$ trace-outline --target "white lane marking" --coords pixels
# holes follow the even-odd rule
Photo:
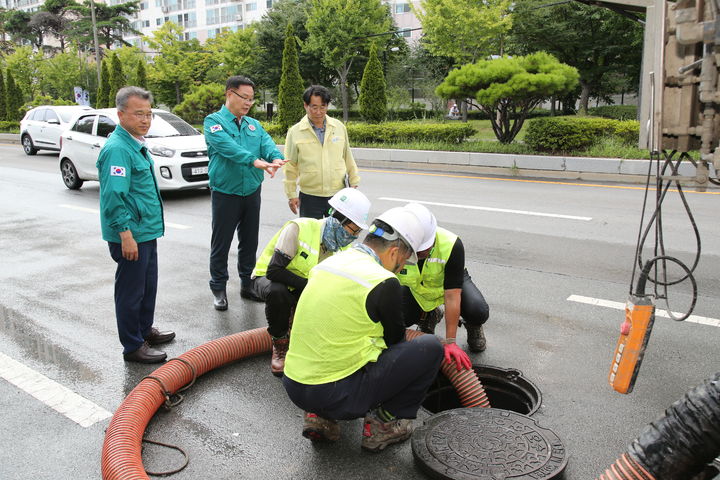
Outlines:
[[[65,204],[61,204],[60,207],[71,209],[88,213],[99,214],[99,210],[95,209]],[[170,222],[165,222],[165,226],[176,229],[182,230],[191,229],[192,227],[186,225],[178,224]]]
[[[112,416],[110,412],[97,405],[47,377],[5,355],[0,352],[0,376],[14,385],[83,427],[87,427]]]
[[[549,217],[573,220],[586,221],[592,220],[592,217],[577,216],[539,212],[520,210],[496,208],[492,207],[485,207],[469,205],[455,204],[409,199],[405,199],[390,197],[380,197],[380,200],[385,200],[403,202],[411,202],[423,204],[457,208],[461,208],[486,211],[534,216]]]
[[[625,303],[618,302],[577,295],[570,295],[566,301],[570,301],[620,310],[625,310]],[[711,326],[720,327],[720,319],[716,319],[712,318],[694,315],[690,315],[684,322],[696,323]],[[655,314],[657,316],[667,318],[671,318],[666,310],[656,309]],[[683,315],[682,313],[672,312],[674,317],[679,317]]]

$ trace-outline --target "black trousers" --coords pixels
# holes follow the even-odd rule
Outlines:
[[[158,280],[157,240],[138,243],[138,260],[134,261],[126,260],[122,255],[122,248],[120,243],[108,242],[111,257],[117,264],[115,276],[114,295],[117,326],[120,341],[123,346],[123,353],[130,353],[141,347],[153,324]]]
[[[299,212],[299,217],[303,217],[321,219],[328,216],[328,210],[331,208],[328,202],[331,197],[322,197],[305,194],[301,191],[299,194],[300,205]]]
[[[283,337],[288,334],[290,318],[293,310],[297,304],[301,293],[299,290],[290,291],[286,285],[278,282],[274,282],[263,276],[261,277],[256,277],[253,282],[253,287],[255,294],[266,302],[265,309],[265,313],[268,324],[268,332],[271,336],[276,338]]]
[[[339,381],[317,385],[307,385],[296,382],[284,375],[283,383],[291,401],[300,408],[325,418],[337,420],[349,420],[362,417],[370,410],[380,406],[397,417],[410,419],[415,418],[429,387],[437,375],[443,356],[443,347],[435,335],[423,335],[411,341],[403,341],[391,346],[381,354],[376,362],[370,362],[354,373]]]
[[[244,196],[227,194],[216,191],[211,191],[212,217],[212,228],[210,262],[210,272],[211,278],[209,283],[211,290],[224,290],[229,277],[228,272],[228,256],[233,237],[237,231],[238,244],[237,267],[242,286],[247,286],[250,282],[250,276],[255,265],[258,242],[260,209],[261,201],[261,186],[254,193]]]
[[[472,280],[466,268],[464,274],[461,296],[461,306],[460,315],[465,323],[471,325],[482,325],[489,319],[489,307],[482,294]],[[423,311],[413,296],[408,287],[403,287],[403,296],[402,300],[406,326],[410,326],[417,323]]]

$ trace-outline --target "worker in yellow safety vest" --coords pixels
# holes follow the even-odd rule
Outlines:
[[[407,439],[412,432],[412,423],[429,387],[437,374],[443,355],[443,347],[435,335],[423,335],[411,341],[405,341],[405,330],[400,302],[401,286],[395,275],[407,261],[416,261],[416,249],[422,240],[423,230],[417,217],[405,208],[397,207],[387,211],[374,220],[362,244],[358,244],[323,261],[311,270],[307,284],[297,305],[283,379],[284,386],[292,402],[304,411],[303,436],[315,440],[337,440],[341,434],[338,421],[364,417],[362,448],[372,451],[379,451],[394,443]]]
[[[485,351],[486,339],[483,329],[483,325],[489,317],[489,307],[482,294],[472,280],[465,266],[465,251],[461,239],[453,233],[438,226],[435,216],[423,204],[411,203],[405,206],[418,216],[424,228],[424,238],[419,248],[417,265],[409,265],[398,273],[399,282],[404,286],[403,293],[404,316],[407,326],[417,324],[420,330],[426,333],[434,333],[435,327],[442,317],[441,306],[445,305],[445,343],[455,343],[461,316],[467,331],[467,339],[469,350],[473,352]]]
[[[363,193],[354,188],[344,188],[330,198],[330,216],[323,219],[307,218],[298,218],[287,222],[265,247],[251,275],[254,292],[257,298],[266,302],[265,311],[268,327],[273,343],[271,362],[271,372],[277,376],[282,375],[289,341],[289,322],[296,304],[306,284],[310,269],[331,255],[348,247],[357,237],[360,232],[366,229],[371,202]]]

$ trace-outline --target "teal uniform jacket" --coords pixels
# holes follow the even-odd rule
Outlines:
[[[234,121],[235,117],[224,105],[220,110],[207,116],[204,121],[204,134],[206,143],[208,147],[209,165],[209,184],[211,189],[227,194],[246,196],[252,194],[259,188],[264,178],[264,171],[253,166],[253,162],[258,158],[271,162],[276,159],[284,158],[269,135],[257,120],[246,116],[242,117],[239,129]]]
[[[154,172],[154,165],[152,159],[142,145],[119,124],[101,150],[96,164],[100,186],[100,214],[103,239],[108,242],[121,243],[119,232],[131,230],[134,240],[138,243],[156,239],[164,235],[164,220],[162,203]]]

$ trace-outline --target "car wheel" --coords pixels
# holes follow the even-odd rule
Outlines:
[[[81,188],[84,182],[80,179],[76,169],[74,165],[71,161],[67,159],[63,159],[61,162],[60,167],[63,181],[67,188],[74,190]]]
[[[38,149],[35,148],[31,138],[28,134],[22,136],[22,143],[23,149],[26,155],[34,155],[37,153]]]

